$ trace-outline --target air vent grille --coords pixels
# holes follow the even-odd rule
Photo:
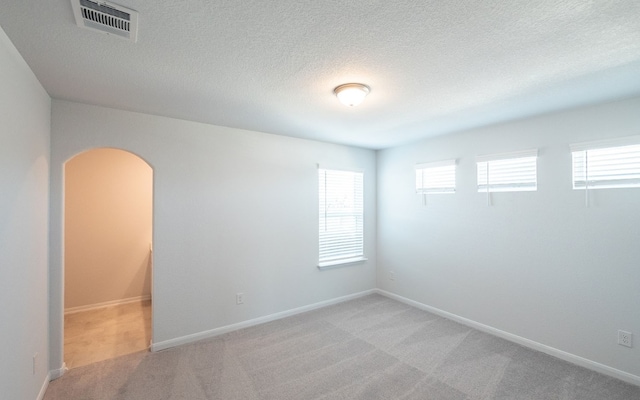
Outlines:
[[[137,38],[137,12],[118,5],[105,2],[97,2],[89,0],[71,0],[76,20],[78,26],[109,34],[118,36],[135,42]]]

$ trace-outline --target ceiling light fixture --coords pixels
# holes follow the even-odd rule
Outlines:
[[[337,86],[334,91],[340,102],[347,106],[351,107],[359,105],[370,92],[370,88],[364,84],[356,83],[350,83]]]

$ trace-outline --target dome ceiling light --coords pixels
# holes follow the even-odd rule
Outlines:
[[[334,89],[334,93],[335,93],[340,102],[347,106],[351,107],[359,105],[370,92],[370,88],[364,84],[356,83],[349,83],[338,86]]]

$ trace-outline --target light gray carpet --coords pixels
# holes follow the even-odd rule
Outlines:
[[[355,300],[157,353],[137,353],[75,369],[50,384],[44,400],[124,399],[139,400],[181,399],[268,400],[417,399],[448,400],[479,399],[528,399],[625,400],[640,399],[640,388],[573,365],[378,295],[372,295]]]

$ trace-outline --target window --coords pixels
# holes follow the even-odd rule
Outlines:
[[[416,166],[416,191],[420,194],[434,194],[455,193],[455,186],[456,160],[448,160],[446,161],[418,164]]]
[[[477,174],[478,192],[533,191],[537,190],[537,149],[525,151],[477,157]]]
[[[363,233],[363,172],[319,169],[319,268],[365,260],[363,248],[364,237]]]
[[[573,189],[629,188],[634,187],[640,187],[640,136],[604,141],[577,144],[571,145],[572,161]]]

